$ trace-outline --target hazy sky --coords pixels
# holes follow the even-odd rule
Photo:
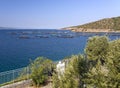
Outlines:
[[[60,28],[74,25],[78,25],[93,21],[98,20],[102,18],[104,18],[120,16],[120,0],[0,0],[0,26],[4,27],[8,27],[27,28]]]

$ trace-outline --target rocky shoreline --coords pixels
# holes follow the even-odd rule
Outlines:
[[[74,32],[88,32],[92,33],[105,32],[116,33],[120,33],[120,29],[119,31],[115,31],[112,29],[90,29],[78,28],[63,28],[63,30],[70,30]]]

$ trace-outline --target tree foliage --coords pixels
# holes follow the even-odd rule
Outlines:
[[[84,85],[84,81],[83,80],[85,76],[84,74],[87,72],[86,65],[87,67],[86,62],[83,55],[74,55],[72,56],[68,59],[66,60],[70,60],[67,62],[69,62],[66,67],[64,75],[61,75],[59,79],[58,75],[55,74],[53,77],[53,88],[78,88],[83,86]]]
[[[89,39],[86,46],[85,51],[86,54],[88,59],[91,60],[99,60],[97,59],[105,60],[108,48],[108,44],[109,46],[108,42],[108,38],[104,36],[99,37],[97,36],[93,37],[89,38]]]
[[[120,88],[120,40],[109,41],[109,40],[107,37],[103,36],[99,37],[97,36],[89,38],[89,39],[86,45],[85,51],[85,55],[77,55],[73,56],[68,59],[65,59],[69,62],[67,65],[65,69],[65,71],[64,75],[61,75],[60,79],[57,74],[57,72],[53,77],[53,88]]]
[[[110,41],[105,37],[93,37],[89,39],[85,50],[86,51],[87,59],[89,60],[89,64],[90,63],[95,61],[95,64],[90,67],[88,72],[87,74],[87,78],[85,80],[86,83],[88,88],[94,88],[92,87],[99,88],[118,88],[120,87],[119,82],[120,84],[120,69],[119,71],[120,67],[120,40]],[[104,61],[104,65],[103,63]]]
[[[119,88],[120,86],[120,40],[113,40],[115,41],[111,41],[109,44],[109,51],[107,57],[107,64],[109,71],[109,75],[108,73],[109,79],[109,88]]]
[[[48,74],[52,71],[53,67],[54,66],[52,61],[46,58],[42,57],[39,57],[37,58],[33,61],[32,61],[30,65],[31,69],[31,76],[32,80],[36,86],[40,86],[41,84],[45,84],[47,82],[48,78]]]

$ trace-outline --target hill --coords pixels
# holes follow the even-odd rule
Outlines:
[[[69,27],[63,28],[64,29],[69,29],[76,32],[120,32],[120,17],[115,17],[111,18],[107,18],[103,19],[93,22],[81,25]]]
[[[7,29],[5,30],[11,29],[15,29],[17,28],[7,27],[0,27],[0,30],[4,30]]]

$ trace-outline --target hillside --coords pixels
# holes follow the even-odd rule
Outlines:
[[[120,17],[114,17],[112,18],[108,18],[104,19],[89,23],[81,25],[69,27],[63,28],[64,29],[69,29],[76,32],[113,32],[117,31],[115,32],[120,31]]]

